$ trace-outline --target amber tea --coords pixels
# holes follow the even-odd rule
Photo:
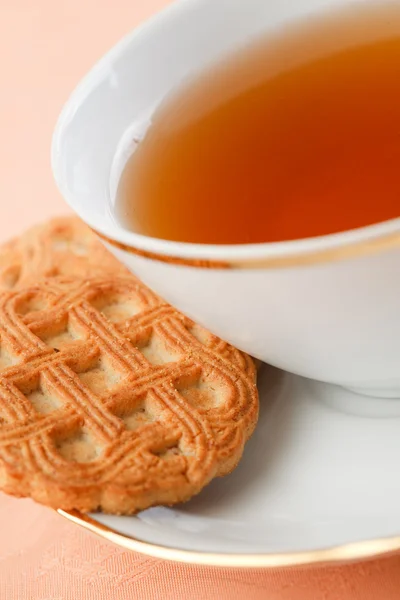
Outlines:
[[[173,93],[156,112],[149,128],[126,165],[119,187],[117,207],[119,217],[128,228],[148,236],[185,242],[216,244],[235,244],[273,242],[331,234],[373,224],[400,216],[400,9],[390,5],[325,16],[300,25],[243,49],[197,76]]]

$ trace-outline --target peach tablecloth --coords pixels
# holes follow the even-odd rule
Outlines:
[[[0,600],[308,600],[397,600],[400,596],[400,557],[343,567],[273,571],[262,570],[242,571],[182,566],[136,555],[113,546],[71,525],[51,511],[35,505],[29,500],[16,500],[0,495]],[[66,210],[52,180],[49,161],[51,133],[61,105],[74,85],[98,57],[138,22],[166,4],[168,0],[0,0],[0,49],[2,82],[0,96],[0,203],[0,240],[13,235],[34,222]]]

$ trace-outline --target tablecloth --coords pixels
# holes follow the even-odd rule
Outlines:
[[[103,541],[65,521],[54,512],[27,500],[16,500],[0,494],[0,600],[306,600],[397,600],[400,596],[400,556],[340,567],[246,571],[184,566],[133,554]],[[167,0],[0,0],[0,46],[1,68],[0,117],[0,242],[35,222],[67,210],[55,187],[51,174],[49,152],[52,131],[59,111],[68,94],[93,62],[136,24],[167,3]]]
[[[186,566],[137,555],[106,542],[69,523],[49,509],[36,505],[31,500],[16,500],[0,495],[0,600],[397,600],[400,596],[400,557],[393,557],[373,562],[326,568],[304,568],[285,570],[237,570]]]

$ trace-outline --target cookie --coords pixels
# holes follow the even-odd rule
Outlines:
[[[137,280],[124,272],[116,276],[104,275],[90,279],[54,277],[28,289],[19,289],[19,283],[0,294],[0,489],[10,494],[31,498],[54,508],[77,509],[85,512],[99,510],[116,514],[131,514],[155,505],[170,505],[190,499],[215,477],[226,475],[236,466],[257,421],[258,403],[254,364],[250,358],[195,324],[164,302]],[[30,277],[22,264],[22,281]],[[79,269],[86,271],[78,258]]]
[[[41,225],[35,226],[18,238],[0,247],[0,290],[7,290],[35,285],[39,280],[48,277],[54,277],[71,276],[84,279],[104,275],[128,275],[128,270],[108,252],[97,238],[83,222],[76,217],[61,217],[49,221]]]

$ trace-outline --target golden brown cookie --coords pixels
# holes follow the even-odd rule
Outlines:
[[[34,284],[46,277],[64,276],[81,278],[96,277],[109,274],[116,275],[127,275],[128,271],[107,251],[99,240],[83,222],[76,217],[60,217],[32,228],[18,238],[0,247],[0,290],[6,290],[26,287]]]
[[[55,508],[103,511],[125,515],[154,505],[184,502],[199,492],[213,477],[225,475],[235,467],[256,424],[258,413],[258,399],[255,381],[255,368],[251,359],[196,325],[164,302],[133,277],[103,277],[86,281],[56,277],[29,289],[15,289],[0,294],[0,489],[15,496],[27,496]]]

